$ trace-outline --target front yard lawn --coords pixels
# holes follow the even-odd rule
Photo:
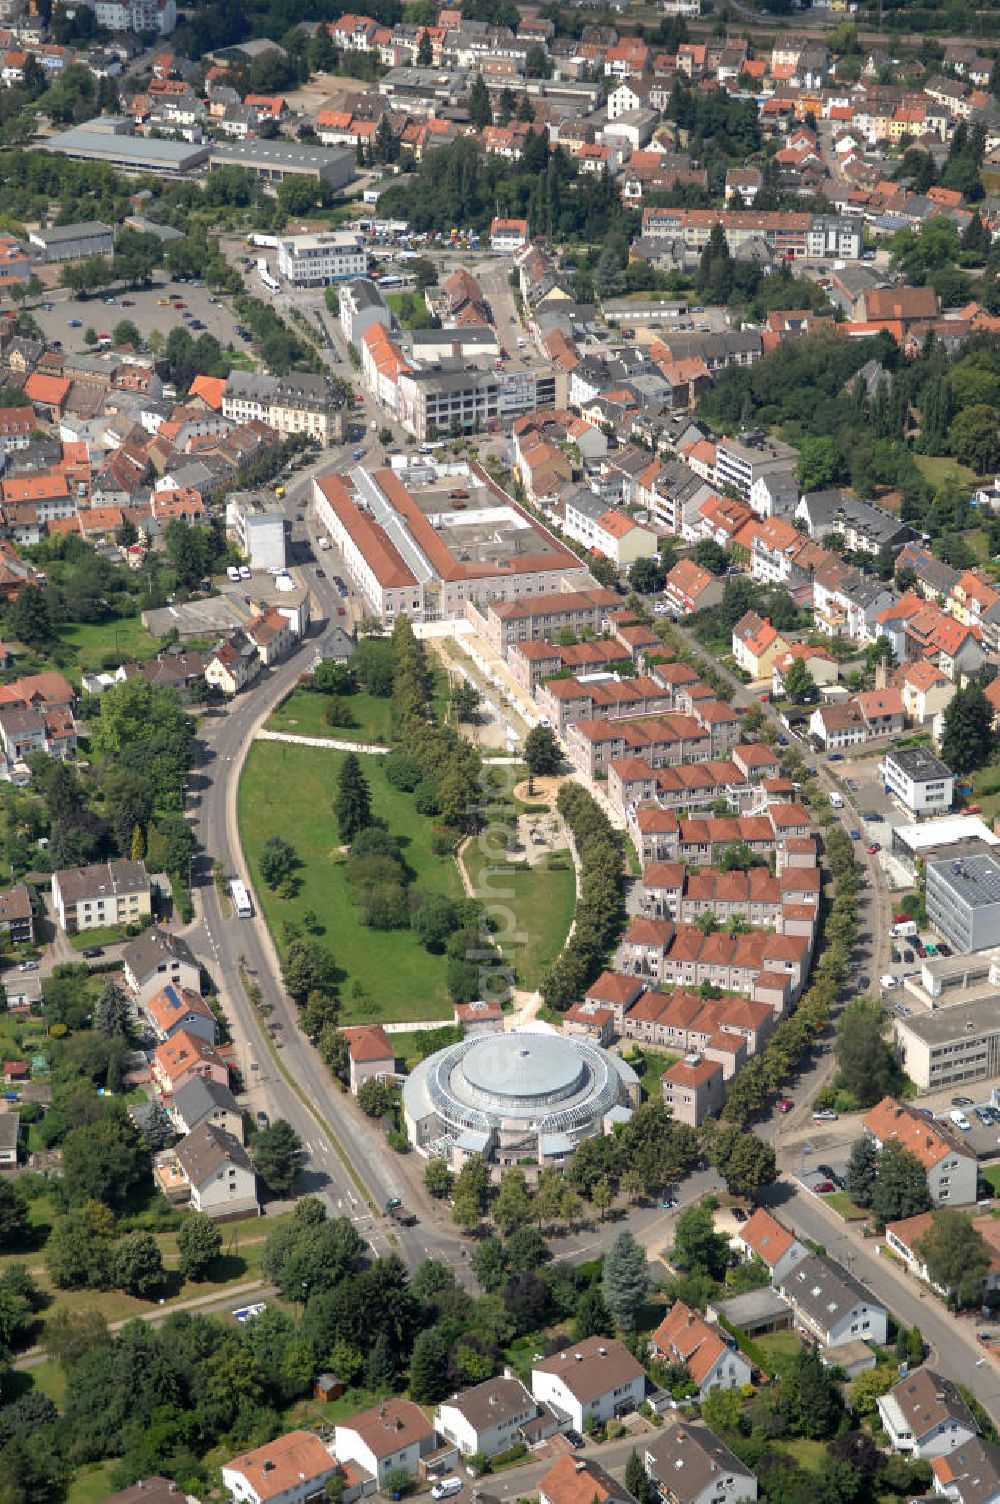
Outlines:
[[[271,742],[257,742],[248,756],[239,790],[240,832],[258,898],[280,953],[284,948],[284,920],[301,923],[307,910],[312,909],[322,927],[321,937],[345,975],[340,991],[343,1023],[373,1019],[407,1021],[450,1019],[452,1008],[445,983],[446,957],[428,952],[409,929],[375,933],[362,925],[348,883],[333,806],[338,774],[346,752]],[[361,756],[362,765],[371,790],[373,811],[403,843],[406,860],[416,873],[412,889],[418,894],[436,890],[458,900],[463,892],[455,861],[432,853],[434,822],[415,813],[412,796],[393,790],[386,781],[379,756]],[[259,875],[259,858],[265,842],[274,835],[291,842],[301,862],[299,891],[294,898],[283,898],[265,886]],[[374,1001],[361,1012],[350,983],[358,982]]]

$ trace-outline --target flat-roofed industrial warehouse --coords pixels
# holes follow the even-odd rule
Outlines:
[[[281,181],[285,176],[298,175],[312,176],[334,190],[344,187],[356,177],[356,154],[353,149],[271,140],[248,140],[211,143],[209,161],[211,168],[235,165],[248,169],[264,181]]]
[[[126,171],[165,174],[183,174],[203,165],[209,157],[210,143],[195,144],[179,141],[139,137],[110,130],[78,126],[38,143],[43,149],[77,159],[101,161]]]

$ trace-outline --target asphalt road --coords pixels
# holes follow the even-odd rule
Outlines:
[[[823,1245],[829,1254],[863,1282],[905,1325],[918,1327],[931,1350],[931,1361],[945,1375],[967,1385],[995,1420],[1000,1419],[1000,1366],[975,1341],[975,1320],[970,1317],[957,1317],[887,1257],[876,1254],[874,1244],[866,1244],[859,1235],[849,1234],[842,1220],[817,1197],[782,1180],[762,1198],[799,1234]]]

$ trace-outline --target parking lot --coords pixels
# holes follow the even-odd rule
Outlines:
[[[47,338],[61,340],[65,351],[85,350],[83,335],[88,326],[98,334],[112,334],[116,323],[125,319],[132,321],[146,340],[155,329],[166,338],[176,325],[187,325],[194,337],[203,332],[211,334],[225,347],[231,343],[236,350],[248,350],[248,344],[236,335],[236,325],[239,321],[226,298],[218,296],[203,286],[173,282],[162,276],[148,289],[118,291],[112,288],[105,297],[99,294],[85,299],[71,297],[58,290],[50,298],[50,308],[40,307],[34,313]],[[204,324],[204,329],[190,328],[195,321]],[[173,293],[179,301],[171,304],[168,300]],[[78,327],[70,327],[73,320],[79,321]]]

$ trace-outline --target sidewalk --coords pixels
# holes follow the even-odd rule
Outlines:
[[[280,742],[328,750],[351,751],[361,754],[386,755],[392,750],[389,746],[370,744],[340,739],[305,736],[291,733],[283,733],[260,729],[255,734],[253,739]]]

